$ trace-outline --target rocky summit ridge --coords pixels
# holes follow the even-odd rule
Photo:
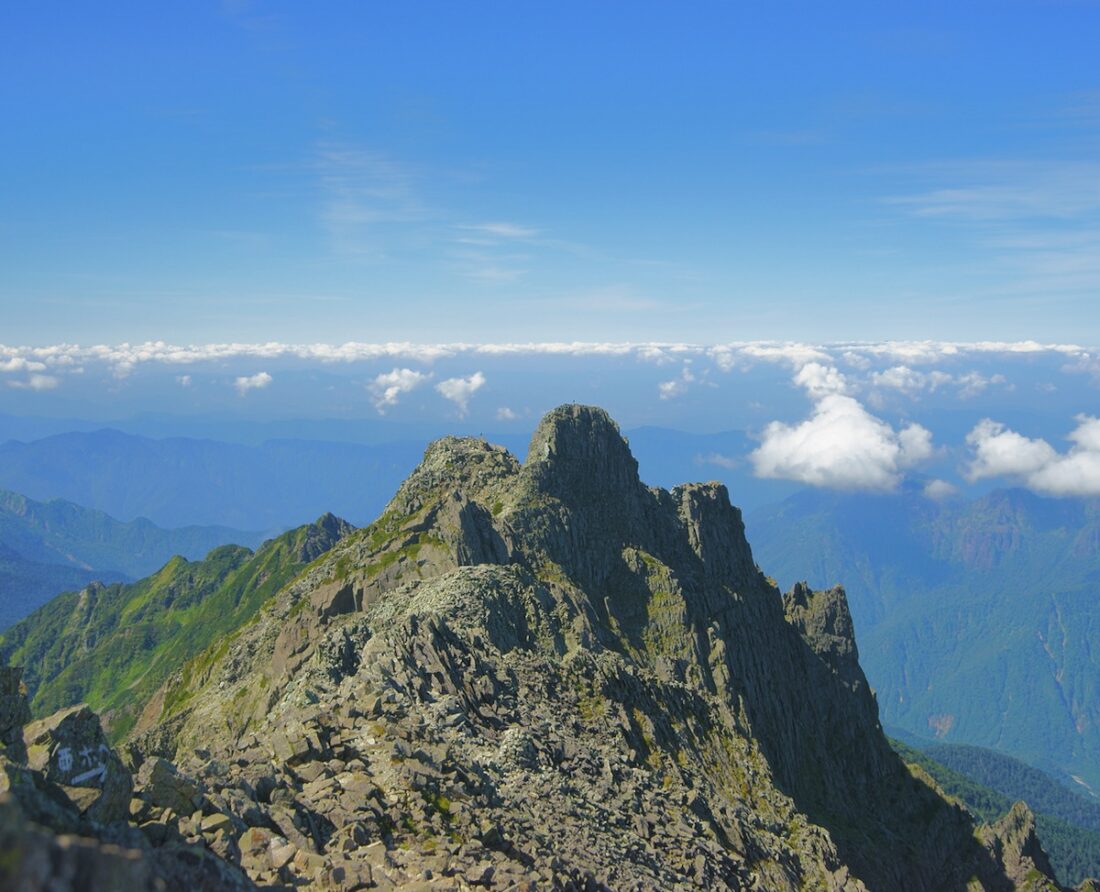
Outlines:
[[[58,748],[36,730],[37,762],[12,743],[4,765],[10,780],[0,806],[35,820],[36,845],[58,854],[49,818],[33,810],[54,784],[69,800],[70,832],[145,867],[148,889],[170,881],[192,855],[200,882],[264,888],[922,890],[1059,889],[1022,804],[996,826],[976,828],[969,814],[904,765],[886,743],[858,656],[844,592],[796,586],[784,597],[755,565],[739,513],[720,484],[689,484],[668,491],[644,487],[626,441],[601,409],[568,404],[549,413],[536,428],[525,463],[480,439],[445,438],[434,443],[374,524],[340,539],[274,596],[257,617],[179,668],[145,705],[115,769],[132,783],[126,816],[91,814],[93,794],[66,793],[67,775],[48,776]]]

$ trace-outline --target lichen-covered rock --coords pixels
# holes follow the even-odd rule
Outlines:
[[[202,806],[203,792],[201,785],[191,779],[180,774],[176,767],[164,759],[154,756],[144,762],[137,774],[135,794],[151,806],[170,809],[179,815],[189,815]]]

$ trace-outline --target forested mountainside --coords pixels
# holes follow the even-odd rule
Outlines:
[[[947,742],[965,742],[1009,753],[1070,780],[1074,776],[1100,790],[1100,652],[1092,645],[1100,631],[1100,501],[1043,499],[1019,489],[997,491],[975,501],[935,502],[912,488],[892,495],[804,492],[749,517],[749,528],[760,563],[780,581],[803,579],[818,587],[844,581],[859,636],[863,664],[877,693],[884,723]]]

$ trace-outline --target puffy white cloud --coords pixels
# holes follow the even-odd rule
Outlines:
[[[436,390],[446,399],[452,402],[457,406],[460,417],[467,413],[469,401],[475,392],[485,384],[487,378],[479,371],[466,378],[457,377],[445,380],[436,385]]]
[[[891,341],[872,343],[831,344],[831,349],[848,353],[878,358],[886,357],[904,364],[935,364],[946,359],[953,359],[969,354],[987,355],[992,354],[1028,354],[1051,353],[1072,356],[1078,356],[1087,352],[1082,346],[1071,344],[1043,343],[1034,341],[1006,342],[987,341],[973,342],[925,341]]]
[[[822,390],[822,382],[836,384],[836,377],[814,372],[804,383],[817,400],[809,418],[795,425],[774,421],[765,428],[760,446],[750,454],[756,476],[797,480],[810,485],[843,489],[889,490],[897,486],[904,470],[929,457],[932,452],[931,433],[920,425],[912,424],[898,431],[882,420],[869,413],[859,401],[843,393]]]
[[[189,388],[192,384],[192,376],[187,374],[176,376],[176,380],[179,385],[184,388]]]
[[[45,370],[47,366],[41,362],[29,360],[22,356],[12,356],[5,359],[0,360],[0,372],[6,373],[25,372],[37,372]]]
[[[972,371],[955,376],[937,369],[926,372],[917,370],[905,365],[897,365],[871,374],[869,380],[873,387],[896,390],[910,395],[914,395],[923,391],[934,392],[948,385],[957,385],[960,399],[967,399],[978,395],[985,391],[989,386],[1006,384],[1008,379],[1002,374],[994,374],[988,377],[976,371]]]
[[[505,406],[497,408],[496,416],[498,420],[507,421],[512,421],[518,419],[519,415],[509,407]]]
[[[967,436],[966,441],[975,453],[967,471],[967,477],[972,481],[984,478],[1008,475],[1016,476],[1032,474],[1056,459],[1057,453],[1045,440],[1028,438],[1008,429],[1002,424],[987,418],[979,422]]]
[[[967,435],[967,442],[973,451],[973,457],[967,469],[967,477],[972,480],[1000,476],[1008,476],[1020,478],[1030,489],[1043,494],[1058,496],[1087,496],[1100,495],[1100,418],[1084,415],[1077,415],[1078,426],[1066,437],[1073,444],[1067,452],[1061,454],[1042,438],[1028,438],[991,419],[984,419]]]
[[[426,381],[430,379],[431,375],[406,368],[395,368],[391,372],[378,374],[366,387],[372,395],[373,404],[380,414],[384,414],[386,409],[396,405],[401,395],[412,391]]]
[[[811,362],[830,362],[831,358],[826,348],[799,343],[787,343],[779,344],[762,342],[739,345],[741,354],[751,358],[778,362],[785,362],[797,368]]]
[[[690,384],[696,380],[689,366],[685,365],[682,369],[680,377],[664,382],[658,383],[658,389],[660,400],[668,400],[676,397],[686,392]]]
[[[794,377],[794,383],[806,389],[812,398],[816,399],[829,394],[840,394],[845,393],[849,390],[846,378],[835,367],[822,365],[816,362],[811,362],[801,367]]]
[[[252,390],[265,388],[270,385],[273,379],[269,373],[262,371],[250,376],[241,376],[236,378],[234,385],[240,395],[243,396]]]

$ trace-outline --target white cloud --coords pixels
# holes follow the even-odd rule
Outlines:
[[[897,366],[929,365],[970,354],[999,354],[1013,355],[1051,353],[1068,358],[1067,370],[1090,371],[1100,375],[1100,362],[1093,353],[1077,345],[1045,344],[1032,341],[959,343],[923,342],[846,343],[816,345],[763,342],[733,342],[721,344],[695,344],[679,342],[528,342],[466,343],[360,342],[299,344],[279,342],[176,345],[161,340],[138,344],[19,346],[0,345],[0,372],[62,371],[77,365],[104,366],[121,378],[143,365],[185,366],[236,361],[274,362],[282,360],[326,363],[417,362],[425,364],[465,356],[513,356],[630,357],[658,363],[680,361],[694,357],[711,359],[723,372],[743,369],[760,362],[783,363],[799,370],[811,362],[829,366],[841,360],[855,369],[869,361],[893,360]]]
[[[539,234],[538,229],[509,222],[502,221],[468,225],[460,228],[484,234],[495,238],[520,240],[532,238]]]
[[[236,378],[234,385],[240,395],[243,396],[251,390],[266,388],[273,380],[272,376],[266,372],[260,372],[250,376],[241,376]]]
[[[371,392],[373,404],[380,414],[384,414],[387,408],[397,405],[401,395],[412,391],[426,381],[430,379],[431,375],[406,368],[395,368],[391,372],[378,374],[371,383],[367,385],[367,389]]]
[[[823,365],[817,362],[810,362],[803,366],[796,374],[793,380],[795,384],[806,389],[812,398],[817,399],[829,394],[843,394],[849,390],[846,378],[835,367]]]
[[[15,356],[0,360],[0,372],[6,373],[23,372],[34,372],[46,370],[46,365],[40,362],[28,360],[21,356]]]
[[[466,416],[469,401],[475,392],[485,384],[487,378],[479,371],[466,378],[457,377],[445,380],[436,385],[436,390],[446,399],[452,402],[457,406],[460,416]]]
[[[792,426],[775,420],[765,428],[760,446],[750,454],[756,475],[761,477],[793,479],[810,485],[846,489],[891,490],[898,484],[904,470],[932,455],[931,433],[916,423],[896,431],[886,422],[872,415],[853,397],[825,388],[843,386],[842,376],[828,375],[829,369],[820,369],[804,376],[801,382],[815,398],[815,406],[809,418]]]
[[[187,388],[192,385],[192,376],[187,374],[176,376],[177,383],[182,387]]]
[[[957,487],[946,481],[939,479],[933,479],[926,484],[923,490],[925,496],[935,501],[941,501],[951,497],[957,492]]]
[[[967,477],[972,481],[984,478],[1008,475],[1027,475],[1035,472],[1054,460],[1058,454],[1045,440],[1028,438],[1008,429],[1002,424],[987,418],[979,422],[967,436],[966,441],[973,451],[974,456],[967,471]]]
[[[734,469],[740,467],[743,463],[740,459],[715,452],[712,452],[705,455],[699,454],[695,456],[694,460],[696,464],[708,464],[713,465],[727,469]]]
[[[917,216],[970,221],[998,221],[1046,219],[1065,220],[1083,217],[1100,209],[1100,164],[1093,162],[1035,162],[1004,161],[956,165],[935,172],[956,180],[956,184],[933,189],[917,194],[889,199],[890,203],[907,207]]]
[[[35,391],[45,391],[54,389],[58,387],[60,383],[60,379],[55,376],[39,374],[32,374],[25,380],[12,380],[8,382],[9,387],[17,389],[27,389]]]
[[[1016,342],[952,342],[927,340],[923,341],[898,341],[851,343],[829,345],[828,350],[841,351],[845,357],[863,355],[874,358],[888,358],[903,364],[935,364],[947,359],[955,359],[970,354],[984,355],[993,354],[1029,354],[1052,353],[1075,356],[1086,352],[1082,346],[1070,344],[1042,343],[1031,340]]]
[[[952,376],[937,370],[929,373],[920,372],[904,365],[899,365],[888,368],[881,372],[874,372],[871,376],[871,382],[873,386],[894,389],[911,394],[927,389],[932,392],[952,380]]]
[[[740,352],[750,358],[772,361],[785,362],[797,368],[811,362],[830,362],[830,356],[822,347],[796,343],[749,343],[740,346]]]
[[[1046,440],[1028,438],[991,419],[984,419],[967,435],[967,442],[974,452],[966,473],[971,481],[989,477],[1006,476],[1019,478],[1031,489],[1040,493],[1057,496],[1085,496],[1100,495],[1100,418],[1081,414],[1075,417],[1079,425],[1066,437],[1073,444],[1067,452],[1059,453]]]
[[[696,380],[689,366],[686,365],[682,368],[680,377],[664,382],[658,383],[658,389],[660,400],[668,400],[676,397],[686,392],[690,384]]]
[[[991,385],[1006,383],[1007,379],[1003,374],[997,374],[987,377],[977,372],[971,372],[957,377],[957,382],[960,386],[959,395],[960,399],[969,399],[982,393]]]
[[[498,420],[509,421],[515,420],[519,418],[519,414],[507,406],[497,408],[496,416]]]

